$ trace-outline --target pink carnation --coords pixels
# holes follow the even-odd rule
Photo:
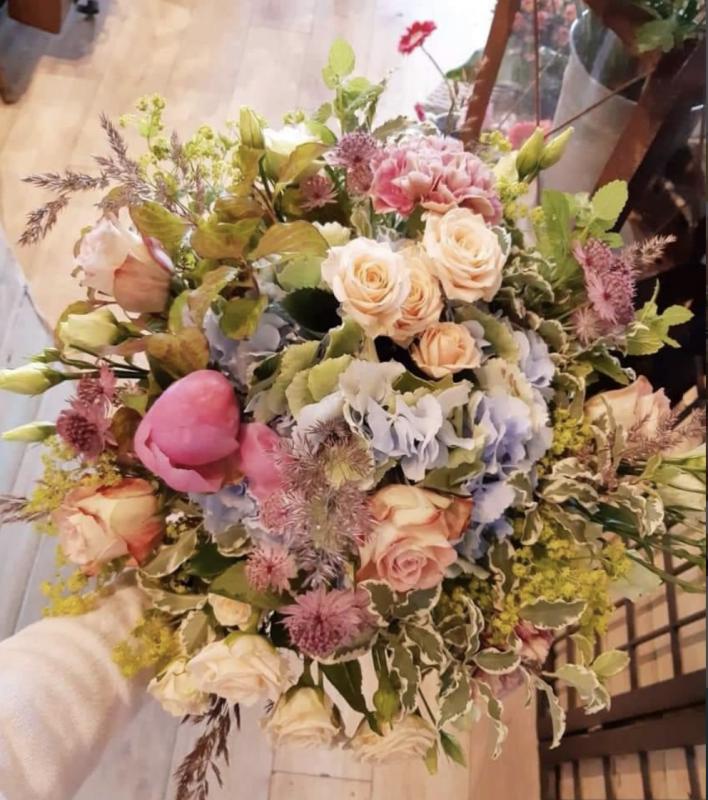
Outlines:
[[[481,215],[488,223],[495,224],[501,220],[502,206],[494,187],[494,176],[484,163],[475,155],[464,150],[460,141],[447,137],[431,136],[408,140],[385,149],[376,159],[370,193],[377,213],[397,212],[403,216],[409,216],[418,205],[441,214],[455,206],[466,207]]]

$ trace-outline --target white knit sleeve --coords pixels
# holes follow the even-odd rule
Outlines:
[[[0,643],[0,800],[71,800],[87,776],[95,768],[108,741],[137,712],[144,689],[144,680],[128,681],[120,673],[112,658],[112,648],[129,634],[142,612],[145,597],[135,588],[120,588],[94,611],[83,616],[51,618],[33,624]]]

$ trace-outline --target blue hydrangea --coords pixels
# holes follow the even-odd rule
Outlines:
[[[263,314],[255,332],[251,338],[243,340],[235,340],[228,337],[220,330],[219,317],[210,309],[204,317],[204,330],[209,346],[211,359],[226,371],[242,387],[248,384],[250,367],[256,362],[277,352],[280,348],[288,323],[276,314],[267,312]]]
[[[520,360],[519,365],[521,370],[532,386],[540,391],[544,396],[548,396],[551,383],[555,373],[555,366],[551,358],[548,347],[544,339],[534,331],[515,331],[514,336],[520,352]]]
[[[234,526],[255,519],[257,515],[257,505],[255,501],[247,491],[246,480],[236,484],[230,485],[213,494],[191,494],[190,499],[201,506],[204,514],[204,527],[213,536],[218,537]]]

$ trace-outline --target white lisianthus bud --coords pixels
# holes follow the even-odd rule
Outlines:
[[[179,659],[170,663],[165,671],[158,677],[153,678],[148,686],[149,693],[156,698],[163,708],[169,713],[175,716],[196,715],[204,713],[209,707],[209,695],[199,690],[186,666],[186,659]]]
[[[218,624],[228,627],[237,627],[242,629],[247,627],[253,613],[253,609],[251,605],[247,603],[231,599],[221,595],[209,593],[208,600]]]
[[[342,721],[338,710],[321,688],[309,687],[293,687],[278,700],[271,713],[262,723],[263,728],[271,739],[274,745],[289,745],[303,748],[330,747],[342,731]]]
[[[562,158],[568,143],[573,134],[574,130],[571,126],[546,144],[544,148],[540,159],[539,166],[541,170],[546,169],[556,164]]]
[[[15,428],[2,433],[0,436],[4,441],[31,443],[40,442],[54,434],[56,427],[53,423],[47,422],[33,422]]]
[[[112,312],[106,308],[100,308],[85,314],[70,314],[58,325],[58,337],[66,347],[76,347],[88,350],[96,350],[116,343],[120,337],[120,329],[119,324]]]
[[[437,739],[437,734],[433,727],[419,716],[411,714],[393,724],[381,723],[382,736],[373,731],[366,720],[362,721],[349,743],[350,747],[361,761],[379,764],[386,764],[408,759],[423,758]]]
[[[543,129],[539,127],[534,132],[524,143],[517,154],[516,163],[518,174],[521,179],[534,176],[538,171],[541,159],[544,149],[545,138]]]
[[[28,395],[35,395],[40,394],[63,380],[65,376],[44,364],[34,362],[15,369],[0,370],[0,389],[16,393]]]
[[[313,224],[331,247],[344,245],[351,239],[351,230],[335,221],[324,223],[314,222]]]

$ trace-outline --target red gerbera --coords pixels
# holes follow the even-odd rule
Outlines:
[[[399,52],[403,54],[409,54],[422,45],[425,41],[437,28],[435,22],[429,20],[427,21],[416,21],[412,23],[401,37],[399,41],[398,48]]]

